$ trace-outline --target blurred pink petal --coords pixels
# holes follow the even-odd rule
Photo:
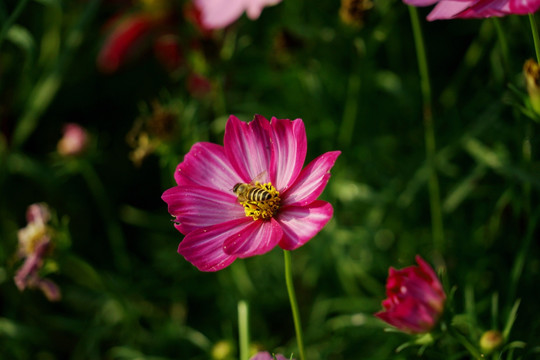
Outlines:
[[[278,4],[281,0],[195,0],[195,5],[200,11],[202,24],[209,29],[214,29],[223,28],[229,25],[235,21],[246,11],[249,18],[252,19],[257,19],[262,11],[263,7]]]
[[[427,6],[436,4],[433,10],[428,14],[427,18],[429,21],[445,19],[462,18],[476,18],[499,17],[513,14],[522,15],[536,12],[540,7],[540,0],[438,0],[434,1],[430,0],[404,0],[405,3],[415,6]]]

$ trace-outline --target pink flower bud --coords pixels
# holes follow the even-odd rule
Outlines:
[[[387,298],[382,303],[385,310],[375,314],[375,316],[404,332],[409,333],[425,333],[430,331],[434,327],[443,311],[446,298],[444,291],[441,284],[434,271],[418,254],[415,259],[419,266],[412,266],[399,270],[390,267],[386,288]]]
[[[58,153],[64,156],[68,156],[79,155],[86,150],[88,143],[88,136],[87,132],[84,128],[77,124],[69,123],[64,126],[63,131],[63,136],[58,143],[57,147]]]

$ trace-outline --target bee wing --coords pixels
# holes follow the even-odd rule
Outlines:
[[[258,174],[255,178],[253,178],[249,184],[252,185],[253,185],[257,182],[264,182],[263,179],[266,178],[267,172],[268,171],[264,170],[262,172]]]

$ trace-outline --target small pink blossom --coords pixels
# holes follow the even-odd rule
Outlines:
[[[223,28],[229,25],[235,21],[246,11],[248,17],[253,20],[259,17],[264,7],[274,5],[282,1],[280,0],[194,0],[197,7],[201,13],[201,20],[204,27],[208,29],[214,29]]]
[[[72,123],[67,123],[63,128],[63,136],[60,140],[57,145],[57,149],[58,153],[64,156],[73,156],[78,155],[85,151],[88,145],[88,134],[86,130],[78,124]]]
[[[39,288],[50,301],[56,301],[60,299],[60,291],[57,285],[51,280],[40,278],[39,271],[43,265],[44,260],[51,248],[51,230],[48,225],[50,218],[50,213],[46,204],[33,204],[29,206],[26,214],[28,223],[26,227],[19,230],[18,235],[19,244],[18,253],[19,258],[24,259],[23,264],[17,272],[14,278],[15,284],[21,292],[26,288]]]
[[[251,360],[289,360],[289,358],[287,358],[284,356],[280,354],[271,355],[269,352],[259,352],[249,359]]]
[[[427,17],[428,21],[436,20],[458,18],[473,18],[500,17],[513,14],[519,15],[523,15],[536,12],[540,6],[540,0],[404,0],[405,3],[415,6],[427,6],[437,4]]]
[[[404,332],[411,333],[423,333],[428,332],[434,327],[443,311],[446,298],[444,291],[441,284],[434,271],[420,256],[416,256],[416,261],[419,266],[412,266],[399,270],[390,267],[386,288],[387,297],[382,303],[385,310],[375,314],[375,316]]]
[[[324,189],[330,177],[330,171],[339,155],[339,151],[328,152],[315,159],[302,170],[308,148],[303,120],[274,119],[270,121],[257,114],[252,122],[246,123],[231,115],[225,129],[224,146],[204,142],[196,143],[177,167],[175,178],[178,185],[164,192],[162,198],[168,205],[169,213],[175,217],[175,227],[185,236],[177,251],[201,271],[217,271],[230,265],[235,259],[264,254],[277,245],[286,250],[293,250],[303,245],[316,235],[332,217],[333,211],[331,204],[317,199]],[[267,186],[271,199],[258,202],[244,199],[232,191],[240,184],[252,184],[256,178],[260,187]]]

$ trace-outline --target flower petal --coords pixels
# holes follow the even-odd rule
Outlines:
[[[512,14],[520,14],[535,13],[540,7],[540,0],[510,0],[509,3],[510,10]]]
[[[297,177],[303,167],[307,150],[307,144],[306,133],[303,121],[300,119],[293,120],[272,118],[270,125],[272,128],[272,141],[274,148],[270,177],[273,185],[281,192],[285,191]]]
[[[236,196],[232,193],[227,193],[206,187],[191,185],[186,186],[178,186],[168,189],[163,193],[162,198],[168,205],[168,210],[170,214],[176,217],[175,221],[179,223],[176,227],[181,233],[186,234],[197,229],[245,217],[244,209],[236,200]]]
[[[333,214],[333,209],[331,204],[321,200],[317,200],[306,206],[290,206],[281,209],[279,214],[277,220],[283,230],[283,237],[278,245],[285,250],[293,250],[303,245],[316,235],[327,223],[331,218]]]
[[[333,166],[337,158],[342,153],[339,151],[332,151],[319,156],[304,168],[294,183],[287,191],[281,195],[283,200],[282,206],[303,206],[309,204],[319,197],[326,185],[330,177],[330,170]]]
[[[457,17],[462,17],[458,15],[474,4],[478,0],[463,1],[457,0],[453,1],[451,0],[449,1],[440,1],[427,16],[428,21],[438,20],[451,19]]]
[[[225,240],[223,249],[228,254],[237,256],[241,258],[263,254],[273,249],[282,238],[283,232],[279,224],[272,218],[268,221],[259,220],[254,221],[236,234]]]
[[[271,136],[270,134],[271,130],[269,121],[260,115],[256,115],[253,121],[246,123],[231,115],[227,123],[224,138],[224,144],[225,152],[232,166],[241,177],[244,183],[248,183],[261,175],[263,176],[258,181],[265,182],[269,181],[269,176],[268,171],[270,168],[272,149]]]
[[[195,0],[195,4],[201,13],[201,19],[204,26],[209,29],[216,29],[226,27],[241,16],[245,9],[245,0]]]
[[[226,193],[231,193],[235,184],[242,181],[240,177],[233,168],[226,156],[223,147],[212,143],[201,142],[193,145],[189,152],[186,155],[183,162],[179,164],[175,173],[175,179],[178,185],[182,186],[189,185],[196,185],[203,186],[220,190]]]
[[[233,236],[238,233],[244,228],[254,221],[250,218],[246,217],[193,231],[186,235],[183,241],[179,244],[178,251],[188,261],[198,268],[201,271],[218,271],[230,265],[237,257],[233,255],[226,254],[223,249],[224,239]]]

